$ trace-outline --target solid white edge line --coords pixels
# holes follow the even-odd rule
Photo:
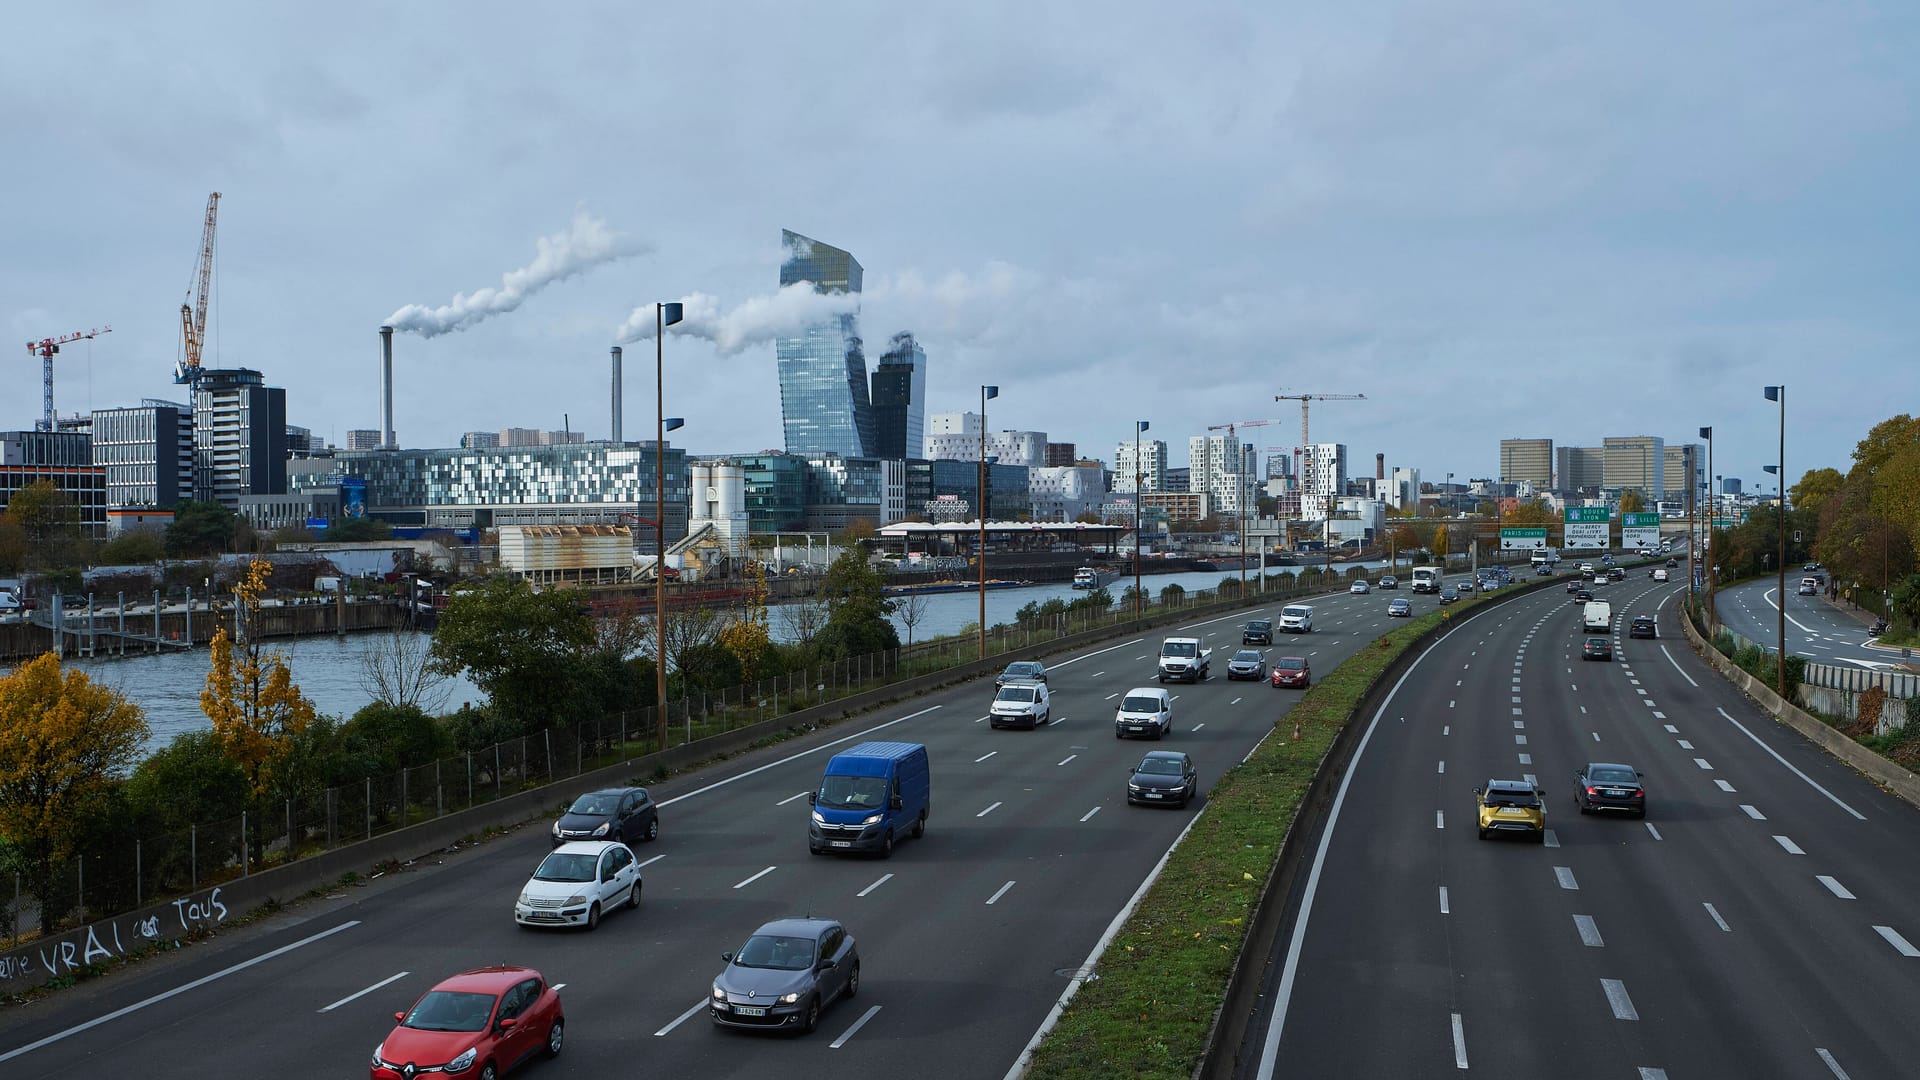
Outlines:
[[[318,1010],[321,1013],[326,1013],[412,974],[408,971],[402,971],[369,986],[357,992],[342,998]]]
[[[830,1049],[839,1049],[870,1020],[881,1010],[882,1006],[878,1005],[873,1005],[838,1038],[828,1045]]]
[[[1716,707],[1716,711],[1780,763],[1813,788],[1856,819],[1862,821],[1867,820],[1865,816],[1854,809],[1793,765],[1722,708]]]
[[[1465,1070],[1469,1068],[1464,1038],[1464,1033],[1461,1013],[1451,1013],[1451,1023],[1456,1069]]]
[[[1448,640],[1452,632],[1443,632],[1408,666],[1376,711],[1362,735],[1339,786],[1311,866],[1293,932],[1288,943],[1286,956],[1256,1074],[1256,1080],[1272,1080],[1278,1048],[1300,960],[1301,950],[1330,842],[1359,762],[1382,718],[1405,683],[1439,644]]]
[[[1677,672],[1693,686],[1698,689],[1699,684],[1694,680],[1684,671],[1673,657],[1664,644],[1660,646],[1661,651],[1666,657]]]
[[[9,1060],[192,990],[356,926],[360,925],[360,920],[352,920],[267,952],[69,1028],[0,1054],[0,1063]]]
[[[736,890],[754,882],[772,872],[777,868],[771,865],[765,868],[731,887]]]
[[[1055,1002],[1034,1034],[1010,1067],[1003,1080],[1018,1080],[1030,1065],[1034,1051],[1051,1031],[1099,959],[1151,886],[1155,883],[1171,857],[1172,852],[1207,812],[1204,805],[1187,823],[1163,853],[1159,860],[1143,879],[1131,897],[1115,915],[1082,964]]]
[[[910,714],[867,728],[863,730],[734,775],[671,798],[659,801],[656,805],[667,806],[722,787],[742,779],[817,753],[822,750],[864,737],[872,733],[921,716],[940,709],[942,705],[934,705]]]
[[[857,897],[865,897],[894,877],[894,873],[887,873],[856,894]]]
[[[1009,880],[989,898],[984,902],[988,905],[993,905],[1009,891],[1013,887],[1016,882],[1012,880]]]
[[[687,1020],[703,1009],[708,1007],[710,998],[703,998],[692,1007],[661,1029],[653,1033],[656,1038],[666,1036]]]

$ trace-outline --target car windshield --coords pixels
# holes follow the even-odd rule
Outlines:
[[[1590,770],[1587,777],[1589,782],[1602,783],[1636,783],[1638,778],[1634,771],[1630,769],[1615,767],[1595,767]]]
[[[433,990],[422,997],[402,1021],[402,1026],[415,1029],[437,1031],[479,1031],[484,1029],[493,1009],[495,998],[492,994]]]
[[[1136,772],[1146,775],[1181,775],[1183,771],[1179,760],[1167,758],[1146,758]]]
[[[1008,665],[1004,673],[1008,677],[1022,678],[1036,676],[1040,670],[1040,664],[1029,662],[1017,662]]]
[[[1035,700],[1037,691],[1033,687],[1027,686],[1010,686],[999,689],[995,700],[1006,702],[1029,703]]]
[[[1588,647],[1595,648],[1602,648],[1607,647],[1608,643],[1607,639],[1601,638],[1589,638],[1586,643]]]
[[[534,880],[560,882],[585,882],[594,880],[598,856],[593,854],[565,853],[556,852],[547,856],[534,873]]]
[[[609,793],[590,793],[580,796],[569,808],[567,813],[591,816],[608,816],[615,812],[619,796]]]
[[[1123,699],[1122,711],[1131,712],[1158,712],[1161,706],[1160,700],[1156,696],[1144,695],[1131,695]]]
[[[887,779],[876,776],[826,775],[816,795],[816,804],[827,808],[846,809],[880,808],[884,803],[887,793]]]
[[[1197,645],[1191,642],[1168,642],[1163,645],[1162,655],[1170,657],[1181,657],[1190,658],[1196,655]]]
[[[1290,606],[1283,609],[1283,615],[1298,618],[1303,618],[1311,615],[1313,609],[1306,607]]]
[[[1293,658],[1289,657],[1277,659],[1273,666],[1278,669],[1285,670],[1304,670],[1306,666],[1305,660],[1301,658]]]
[[[813,964],[814,940],[806,937],[756,934],[748,939],[735,956],[733,963],[742,967],[798,971],[809,969]]]
[[[1241,650],[1234,655],[1233,660],[1241,662],[1259,662],[1262,658],[1262,654],[1254,650]]]
[[[1268,620],[1258,620],[1250,622],[1247,626],[1247,629],[1253,631],[1263,631],[1271,629],[1271,622]]]

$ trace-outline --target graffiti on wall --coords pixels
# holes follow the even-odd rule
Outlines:
[[[129,952],[178,935],[216,926],[228,917],[228,909],[221,898],[221,889],[217,886],[207,892],[176,900],[159,909],[92,924],[32,947],[0,955],[0,982],[62,976],[88,964],[123,957]]]

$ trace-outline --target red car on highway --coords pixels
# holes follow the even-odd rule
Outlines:
[[[1303,657],[1282,657],[1274,660],[1271,667],[1271,685],[1276,688],[1306,688],[1310,685],[1311,677],[1310,663]]]
[[[427,991],[407,1012],[394,1014],[399,1024],[373,1052],[370,1068],[371,1080],[413,1080],[422,1074],[466,1076],[491,1080],[538,1054],[558,1056],[564,1041],[564,1018],[559,995],[537,970],[521,967],[498,966],[467,971],[444,980]]]

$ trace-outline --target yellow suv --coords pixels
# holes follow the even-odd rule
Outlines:
[[[1542,797],[1546,793],[1524,780],[1494,780],[1488,781],[1484,788],[1475,788],[1480,839],[1486,839],[1494,833],[1513,833],[1530,834],[1534,842],[1544,842],[1546,825],[1546,811]]]

